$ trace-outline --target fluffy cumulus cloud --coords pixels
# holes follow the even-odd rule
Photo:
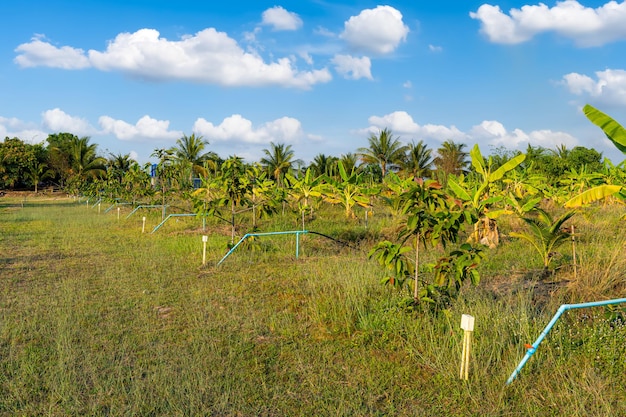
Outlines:
[[[377,132],[382,129],[387,128],[391,129],[393,133],[401,136],[407,139],[415,138],[426,139],[431,139],[442,142],[449,139],[457,141],[463,141],[467,139],[466,135],[454,126],[447,126],[430,124],[420,125],[415,122],[411,115],[404,111],[398,111],[382,116],[371,116],[368,120],[370,126],[366,131],[373,132]]]
[[[38,35],[32,38],[30,42],[19,45],[15,50],[19,55],[15,58],[15,62],[22,67],[31,67],[44,66],[71,70],[78,69],[88,68],[90,64],[89,60],[85,55],[83,50],[74,48],[68,46],[58,47],[53,45],[46,41],[44,37]]]
[[[363,57],[359,58],[348,55],[343,55],[339,54],[334,56],[331,61],[335,66],[335,70],[346,78],[355,80],[362,78],[372,79],[371,70],[371,60],[367,57]]]
[[[303,23],[301,18],[296,13],[290,12],[280,6],[276,6],[265,10],[262,14],[262,24],[271,26],[274,30],[281,31],[291,31],[299,29]]]
[[[49,110],[42,112],[42,124],[48,129],[53,132],[68,132],[78,136],[90,135],[96,132],[96,129],[85,119],[78,117],[69,115],[59,108]]]
[[[398,111],[382,116],[371,116],[368,120],[370,125],[364,132],[375,133],[386,127],[405,141],[422,139],[439,143],[450,140],[467,144],[477,143],[483,148],[503,146],[507,148],[523,150],[529,144],[550,148],[554,148],[562,144],[571,147],[578,145],[578,140],[566,132],[556,132],[549,130],[538,130],[527,133],[519,129],[515,129],[509,132],[502,123],[495,121],[484,121],[473,127],[467,132],[463,132],[456,127],[431,124],[419,125],[406,111]]]
[[[536,146],[541,146],[547,148],[554,148],[561,145],[565,145],[568,147],[575,147],[578,143],[577,139],[565,132],[556,132],[549,130],[538,130],[527,133],[518,128],[510,132],[499,121],[484,121],[471,129],[468,136],[476,143],[497,147],[502,146],[509,148],[522,150],[529,144]]]
[[[250,120],[246,119],[239,114],[235,114],[227,117],[219,124],[215,125],[203,118],[198,118],[194,124],[193,131],[213,141],[236,143],[259,144],[266,144],[270,142],[276,142],[293,143],[299,140],[303,135],[302,127],[300,121],[294,118],[284,117],[268,122],[255,128]]]
[[[340,36],[343,39],[353,48],[362,51],[378,54],[387,54],[392,52],[398,47],[400,43],[406,40],[409,29],[404,23],[402,14],[396,9],[390,6],[377,6],[376,8],[363,10],[359,15],[350,17],[344,24],[344,30]]]
[[[134,125],[122,120],[117,120],[107,116],[100,116],[99,123],[102,129],[101,134],[111,134],[120,140],[129,141],[156,140],[171,140],[179,138],[183,135],[183,132],[169,130],[169,121],[165,120],[157,120],[146,115],[137,121]]]
[[[33,123],[28,123],[13,117],[11,118],[0,116],[0,141],[3,141],[7,137],[12,138],[16,137],[26,142],[34,144],[43,142],[47,138],[48,134],[40,129]]]
[[[308,89],[316,84],[330,81],[332,77],[327,68],[300,71],[296,68],[292,58],[286,57],[267,63],[256,53],[244,51],[237,42],[225,33],[209,28],[192,35],[187,35],[178,40],[169,40],[160,36],[159,31],[152,29],[141,29],[133,33],[120,33],[108,45],[105,51],[89,50],[86,54],[82,50],[69,47],[58,47],[39,39],[34,39],[29,43],[20,45],[17,49],[18,55],[14,61],[22,67],[33,66],[44,66],[74,69],[93,67],[103,71],[117,71],[140,78],[155,80],[182,80],[226,86],[261,86],[272,85]]]
[[[626,105],[626,70],[620,70],[608,69],[604,71],[599,71],[595,73],[595,79],[587,75],[575,73],[566,74],[563,78],[562,82],[569,90],[573,94],[588,98],[595,102],[608,105]]]
[[[552,32],[571,39],[577,44],[584,47],[599,46],[613,41],[626,39],[626,2],[610,1],[600,7],[594,8],[584,6],[575,0],[567,0],[556,3],[552,8],[542,3],[535,5],[526,5],[518,9],[512,8],[508,15],[497,6],[486,4],[481,5],[476,12],[471,12],[469,16],[480,21],[482,33],[486,35],[491,42],[506,44],[515,44],[524,42],[541,33]]]

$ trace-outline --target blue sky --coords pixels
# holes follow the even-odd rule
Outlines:
[[[102,153],[129,153],[143,164],[155,149],[172,147],[181,135],[199,134],[210,142],[209,148],[223,157],[238,155],[255,162],[270,142],[291,144],[297,158],[310,162],[318,153],[339,156],[367,145],[367,136],[387,127],[403,142],[423,140],[434,150],[445,140],[480,145],[485,155],[500,146],[523,150],[530,144],[553,148],[562,144],[570,148],[579,145],[597,149],[616,163],[625,159],[580,112],[587,102],[626,123],[626,1],[548,1],[541,3],[518,1],[391,1],[387,2],[306,0],[290,1],[256,1],[127,0],[121,1],[25,0],[1,3],[0,48],[0,138],[16,136],[32,143],[44,141],[49,133],[64,132],[91,137]]]

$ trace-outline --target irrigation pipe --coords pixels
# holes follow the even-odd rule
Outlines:
[[[313,231],[301,230],[296,231],[283,231],[275,232],[253,233],[248,233],[243,236],[226,254],[217,264],[216,266],[218,266],[226,260],[246,239],[250,237],[267,236],[277,235],[296,234],[296,243],[295,256],[297,260],[299,256],[299,236],[302,234],[313,234],[321,236],[348,247],[352,249],[357,249],[352,247],[347,243],[336,239],[332,237],[318,232]]]
[[[168,215],[165,219],[154,228],[151,233],[152,234],[155,232],[165,224],[170,218],[175,217],[196,217],[199,215],[192,213],[182,213],[178,214],[172,214]],[[205,226],[206,219],[203,215],[203,229]]]
[[[164,206],[162,205],[140,205],[138,206],[130,212],[130,213],[126,218],[126,219],[130,218],[133,214],[141,208],[161,208]],[[166,208],[168,207],[166,206],[165,206]]]
[[[540,344],[564,312],[568,310],[575,309],[594,307],[616,304],[626,303],[626,298],[622,298],[620,299],[616,299],[601,301],[576,304],[564,304],[560,306],[556,313],[537,339],[527,350],[525,355],[517,367],[509,377],[506,383],[508,385],[512,383],[526,363],[535,352]]]

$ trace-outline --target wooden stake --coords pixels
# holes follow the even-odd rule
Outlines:
[[[203,246],[202,265],[204,265],[206,264],[206,249],[208,238],[209,237],[205,235],[203,236],[202,237]]]
[[[464,331],[463,347],[462,352],[461,364],[460,371],[460,379],[468,380],[469,374],[469,367],[471,347],[471,334],[474,328],[474,317],[469,315],[463,314],[461,322],[461,327]]]
[[[574,232],[575,234],[575,227],[573,224],[571,227],[572,253],[573,265],[574,276],[574,279],[578,278],[577,277],[577,265],[576,252],[575,237]]]

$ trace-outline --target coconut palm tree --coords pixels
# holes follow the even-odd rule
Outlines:
[[[204,152],[205,148],[210,143],[202,138],[202,136],[197,136],[194,134],[189,135],[191,136],[184,135],[176,141],[176,146],[171,148],[171,152],[176,162],[177,162],[185,169],[190,169],[189,174],[189,181],[193,178],[193,173],[205,176],[208,174],[205,164],[210,161],[212,161],[213,152]]]
[[[357,155],[353,153],[342,154],[340,160],[344,167],[346,171],[346,172],[351,173],[357,169],[358,169],[358,155]]]
[[[380,165],[383,177],[385,176],[390,166],[399,165],[404,158],[407,147],[401,144],[399,140],[393,137],[391,130],[386,128],[380,131],[378,135],[372,134],[368,139],[369,147],[362,147],[357,150],[357,154],[363,163],[370,164],[376,164]]]
[[[324,175],[331,177],[335,176],[337,173],[337,166],[338,158],[321,153],[315,156],[310,166],[313,175],[317,177],[317,176]]]
[[[71,176],[81,181],[91,178],[98,178],[106,173],[106,159],[97,155],[97,144],[89,144],[89,137],[78,138],[74,136],[71,141],[70,146],[70,166]]]
[[[430,177],[433,164],[432,151],[421,139],[418,143],[412,142],[408,145],[407,153],[401,165],[402,170],[407,174],[419,178]]]
[[[463,149],[467,146],[461,143],[456,143],[450,139],[442,143],[441,147],[437,149],[437,156],[433,159],[433,163],[439,172],[443,174],[446,177],[450,174],[458,175],[467,172],[469,164],[468,157],[470,154]]]
[[[270,149],[263,149],[263,151],[266,156],[261,159],[260,162],[269,175],[273,178],[278,186],[282,187],[285,174],[291,172],[293,165],[297,162],[294,159],[294,152],[291,148],[291,145],[277,144],[270,142]]]

